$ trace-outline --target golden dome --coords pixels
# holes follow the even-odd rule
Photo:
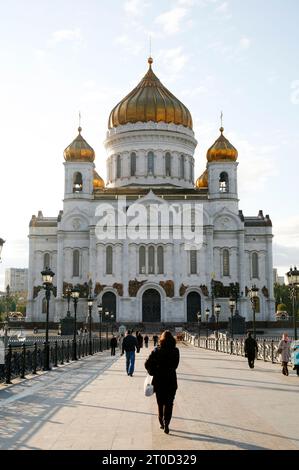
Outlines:
[[[192,118],[189,111],[171,92],[166,89],[157,77],[152,70],[153,58],[148,58],[149,70],[136,88],[129,93],[122,101],[115,106],[110,115],[108,125],[109,129],[115,127],[129,123],[144,122],[150,122],[148,121],[158,122],[173,123],[177,125],[182,125],[192,129]]]
[[[66,161],[73,162],[79,162],[77,161],[86,162],[93,162],[95,158],[95,153],[91,146],[89,145],[81,135],[82,128],[80,126],[78,129],[79,134],[69,146],[65,149],[64,153],[64,157]]]
[[[104,189],[105,185],[104,181],[94,169],[93,176],[94,174],[93,185],[94,190],[103,189]]]
[[[208,188],[208,171],[207,168],[199,178],[197,178],[196,183],[196,187],[197,189],[201,189]]]
[[[207,150],[207,158],[208,162],[217,161],[236,161],[238,156],[238,152],[229,141],[225,138],[223,134],[224,129],[222,126],[220,129],[221,134],[211,147]]]

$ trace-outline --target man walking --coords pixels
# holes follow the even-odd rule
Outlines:
[[[248,332],[247,335],[244,346],[245,358],[246,356],[248,360],[248,364],[250,368],[254,368],[254,363],[258,348],[256,340],[251,336],[251,332]]]
[[[111,355],[115,355],[115,351],[117,344],[117,340],[115,336],[113,335],[110,341]]]
[[[126,351],[126,370],[128,375],[132,377],[134,372],[135,358],[135,350],[139,351],[138,350],[138,343],[136,338],[132,335],[130,330],[128,330],[126,335],[122,343],[122,356]]]

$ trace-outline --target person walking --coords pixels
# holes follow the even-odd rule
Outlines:
[[[136,337],[132,335],[130,330],[128,330],[126,335],[122,343],[122,356],[126,351],[126,370],[128,375],[132,377],[134,372],[135,358],[135,350],[139,351],[138,350],[138,343]]]
[[[117,344],[117,338],[113,335],[110,341],[111,355],[112,356],[116,355],[115,354],[115,352]]]
[[[158,342],[158,336],[157,335],[153,335],[153,339],[152,337],[154,343],[154,347],[157,346]]]
[[[284,333],[280,342],[279,343],[277,353],[281,355],[282,369],[282,374],[287,376],[289,375],[288,368],[288,363],[290,359],[291,354],[290,353],[290,342],[287,333]]]
[[[144,339],[145,348],[148,348],[149,338],[147,334],[146,336],[145,334]]]
[[[153,350],[145,362],[145,367],[149,374],[153,376],[152,382],[158,406],[158,418],[160,423],[160,427],[167,435],[169,432],[169,425],[171,420],[174,400],[177,388],[177,379],[176,370],[178,366],[180,358],[179,350],[176,346],[176,341],[170,331],[166,330],[161,334],[159,346]]]
[[[140,350],[143,346],[143,338],[142,334],[138,331],[136,334],[136,336],[138,344],[138,353]]]
[[[254,363],[258,350],[258,346],[256,340],[252,337],[251,332],[248,332],[245,341],[244,347],[245,357],[247,357],[249,367],[254,369]]]

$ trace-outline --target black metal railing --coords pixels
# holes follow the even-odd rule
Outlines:
[[[39,371],[43,371],[45,364],[45,343],[36,342],[32,345],[24,345],[14,346],[9,344],[5,352],[5,360],[4,364],[0,364],[0,383],[10,384],[12,379],[19,377],[23,379],[30,374],[35,374]],[[73,347],[74,345],[73,340],[62,340],[49,341],[49,346],[50,368],[55,368],[63,364],[71,361]],[[79,359],[89,355],[89,338],[77,339],[77,358]],[[100,338],[92,338],[92,354],[100,352]],[[103,339],[102,341],[102,351],[103,349]]]
[[[223,336],[218,339],[214,338],[199,337],[186,332],[185,333],[185,341],[189,342],[195,346],[202,348],[234,355],[245,356],[244,347],[245,339],[239,338],[232,340],[231,338]],[[262,360],[265,362],[279,363],[280,361],[279,356],[277,352],[278,348],[278,342],[273,339],[266,340],[265,338],[261,340],[257,340],[258,348],[257,359]]]

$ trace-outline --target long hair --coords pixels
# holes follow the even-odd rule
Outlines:
[[[165,330],[161,335],[159,341],[159,343],[161,348],[168,348],[170,349],[175,348],[176,345],[176,341],[172,334],[169,330]]]

